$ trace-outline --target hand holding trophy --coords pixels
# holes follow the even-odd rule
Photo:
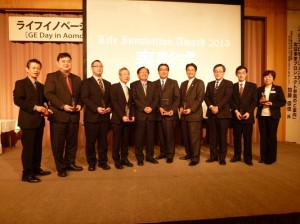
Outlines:
[[[164,110],[162,115],[165,116],[170,116],[171,115],[170,110],[169,99],[162,99],[162,104],[161,102],[162,106],[163,110]]]

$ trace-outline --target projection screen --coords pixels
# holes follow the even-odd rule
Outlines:
[[[127,67],[131,75],[130,82],[137,80],[136,72],[139,67],[144,66],[150,69],[149,81],[153,81],[159,78],[157,68],[160,63],[166,63],[170,66],[169,78],[176,79],[179,85],[186,79],[185,64],[193,62],[198,66],[197,77],[203,80],[205,84],[214,79],[213,72],[213,66],[220,63],[226,66],[225,78],[236,82],[235,70],[242,62],[242,16],[243,12],[242,1],[226,1],[215,3],[167,1],[156,1],[84,0],[85,46],[85,77],[91,77],[91,62],[98,58],[103,63],[104,67],[103,77],[113,83],[119,82],[118,71],[121,67]]]

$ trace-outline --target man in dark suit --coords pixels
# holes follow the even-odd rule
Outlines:
[[[232,95],[232,89],[233,83],[230,81],[223,78],[226,70],[225,66],[221,64],[218,64],[214,66],[213,70],[215,78],[215,81],[209,82],[207,85],[205,96],[205,102],[207,106],[207,112],[209,133],[210,153],[210,157],[205,162],[210,163],[219,160],[219,165],[226,165],[227,143],[227,134],[230,122],[232,115],[230,108],[230,103]]]
[[[144,162],[143,146],[145,145],[145,139],[147,143],[146,146],[146,161],[155,164],[159,162],[153,158],[154,154],[154,130],[156,119],[156,110],[158,99],[155,86],[152,82],[148,81],[149,71],[146,67],[140,67],[137,71],[137,73],[139,80],[131,83],[130,87],[132,92],[133,97],[133,101],[135,109],[135,153],[139,166],[143,166]]]
[[[113,133],[112,156],[115,163],[115,167],[118,169],[123,169],[123,165],[124,166],[132,167],[133,165],[128,159],[129,134],[132,122],[136,121],[135,120],[135,113],[132,100],[132,93],[130,89],[126,85],[130,78],[130,71],[124,67],[119,70],[119,76],[120,82],[116,83],[111,86],[111,93],[112,115],[111,121],[112,125]]]
[[[48,74],[46,79],[44,93],[50,104],[50,108],[53,112],[53,115],[49,117],[50,125],[50,134],[52,150],[55,161],[58,174],[59,177],[66,177],[67,175],[66,171],[81,171],[83,168],[75,164],[76,155],[78,146],[78,134],[81,105],[80,93],[81,79],[76,75],[71,73],[72,63],[70,54],[66,53],[60,53],[57,57],[57,63],[59,70]]]
[[[84,115],[84,124],[86,140],[86,156],[88,164],[89,164],[88,169],[90,171],[94,171],[97,163],[96,153],[95,148],[96,140],[97,142],[98,160],[98,166],[105,170],[109,170],[111,168],[107,163],[108,160],[107,155],[107,139],[110,121],[111,102],[110,101],[110,91],[111,83],[102,78],[103,69],[103,65],[101,61],[96,60],[91,63],[91,68],[93,76],[89,78],[82,81],[81,92],[81,101],[85,104]]]
[[[232,96],[231,109],[233,114],[232,123],[233,127],[234,147],[234,155],[230,162],[234,162],[241,161],[242,142],[241,140],[243,135],[244,147],[244,152],[243,156],[245,164],[253,167],[252,156],[252,138],[254,119],[254,112],[257,102],[257,87],[254,83],[246,81],[247,73],[247,68],[243,66],[236,67],[236,75],[238,78],[238,82],[233,85],[233,92]]]
[[[168,78],[169,72],[169,66],[166,64],[160,64],[158,67],[158,71],[160,78],[155,83],[159,99],[157,108],[158,108],[157,114],[158,126],[158,130],[160,146],[160,154],[155,158],[158,159],[167,158],[167,163],[172,163],[175,153],[175,130],[176,122],[178,118],[178,109],[180,101],[180,93],[178,84],[176,80],[170,79]]]
[[[22,161],[23,169],[22,180],[31,183],[37,183],[41,181],[36,175],[49,175],[51,171],[45,171],[41,169],[42,149],[43,131],[44,133],[45,120],[42,114],[46,116],[47,110],[47,102],[43,92],[45,86],[37,81],[37,79],[40,74],[42,66],[40,61],[36,59],[32,59],[27,62],[26,69],[27,77],[21,80],[16,81],[13,93],[14,104],[20,107],[18,121],[18,125],[22,131],[22,136],[21,140],[23,148],[22,151]]]
[[[280,108],[286,104],[286,100],[281,86],[276,85],[272,82],[276,79],[276,72],[272,70],[268,70],[263,73],[263,77],[264,85],[257,89],[257,105],[258,107],[256,115],[258,122],[260,134],[260,158],[259,163],[263,163],[268,165],[272,164],[277,161],[277,131],[279,122],[281,117],[281,113]]]
[[[194,166],[198,164],[200,159],[200,150],[201,144],[200,140],[201,128],[201,121],[203,120],[203,116],[202,103],[204,99],[205,87],[204,82],[196,77],[197,66],[193,63],[191,63],[186,65],[186,73],[188,77],[188,80],[183,82],[180,87],[180,110],[182,125],[182,130],[184,143],[186,154],[184,157],[180,157],[180,159],[185,160],[191,160],[188,166]]]

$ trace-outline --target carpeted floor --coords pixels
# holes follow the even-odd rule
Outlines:
[[[68,177],[64,178],[57,177],[51,149],[45,148],[43,154],[43,168],[53,172],[50,176],[42,177],[42,183],[32,184],[21,181],[21,148],[6,149],[0,157],[0,224],[7,224],[20,223],[24,224],[39,223],[57,224],[64,223],[84,224],[103,223],[148,223],[193,220],[200,220],[273,214],[300,213],[300,146],[294,143],[280,142],[278,146],[278,162],[272,165],[259,164],[259,144],[253,144],[253,158],[254,166],[250,167],[241,162],[233,164],[229,162],[234,150],[230,146],[226,166],[221,166],[217,163],[208,164],[204,162],[210,153],[207,145],[202,147],[200,164],[194,167],[188,167],[188,161],[179,160],[179,157],[184,155],[184,149],[177,145],[174,163],[168,165],[164,160],[160,160],[158,165],[147,163],[142,167],[137,166],[132,147],[130,150],[130,159],[134,164],[134,168],[115,169],[109,151],[109,163],[113,168],[107,172],[99,168],[94,172],[87,171],[84,148],[80,148],[78,152],[78,164],[83,165],[85,171],[79,172],[68,172]],[[155,153],[158,154],[158,146]]]

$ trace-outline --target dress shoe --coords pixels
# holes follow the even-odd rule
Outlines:
[[[171,158],[167,158],[166,163],[173,163],[173,159]]]
[[[215,161],[219,161],[216,159],[212,159],[210,158],[206,160],[206,163],[211,163]]]
[[[69,171],[81,171],[84,169],[80,166],[78,166],[74,164],[69,164],[68,166],[67,164],[66,170]]]
[[[165,156],[167,155],[163,155],[161,154],[156,157],[154,158],[157,160],[159,160],[167,157]]]
[[[139,166],[143,166],[144,164],[144,162],[142,161],[138,161],[137,164]]]
[[[37,183],[41,181],[40,179],[33,175],[28,175],[30,176],[22,176],[22,181],[32,183]]]
[[[44,176],[49,175],[52,173],[49,171],[45,171],[41,169],[37,170],[39,171],[34,172],[35,175],[39,175]]]
[[[95,164],[89,164],[88,169],[90,171],[95,171]]]
[[[104,164],[100,164],[97,166],[103,169],[104,170],[108,170],[112,168],[107,164],[105,162]]]
[[[124,161],[120,162],[122,163],[122,165],[129,167],[133,167],[133,165],[130,161],[129,163],[129,160]]]
[[[123,169],[123,165],[119,162],[115,162],[115,167],[118,169]]]
[[[251,161],[246,161],[245,164],[247,164],[249,166],[253,166],[253,162]]]
[[[265,161],[264,164],[269,165],[273,164],[275,162],[271,162]]]
[[[67,175],[66,171],[62,170],[58,170],[60,171],[57,171],[57,175],[60,177],[66,177]]]
[[[191,158],[187,156],[184,156],[179,158],[181,160],[187,160],[191,159]]]
[[[187,165],[192,166],[194,166],[198,164],[198,162],[192,161]]]
[[[146,159],[146,161],[154,164],[158,164],[158,161],[157,160],[153,158],[148,158],[150,159]]]
[[[242,159],[233,157],[230,161],[232,163],[239,161],[242,161],[240,160]]]
[[[259,160],[258,163],[264,163],[264,160]]]
[[[221,165],[226,165],[226,161],[224,160],[220,160],[219,163]]]

